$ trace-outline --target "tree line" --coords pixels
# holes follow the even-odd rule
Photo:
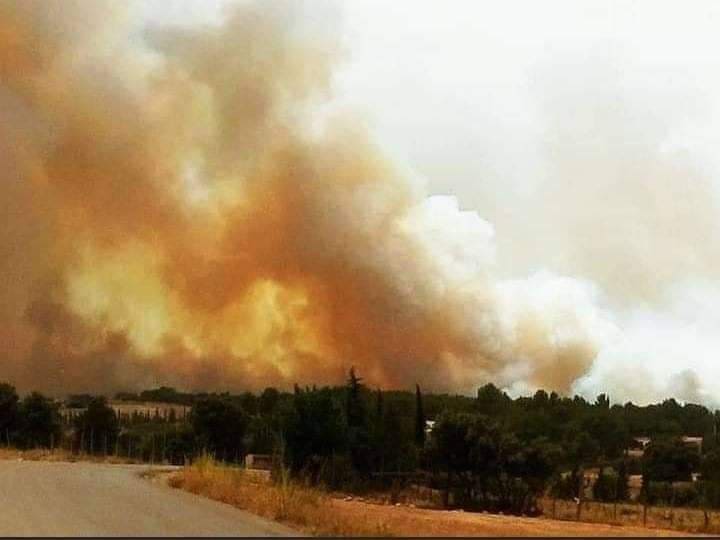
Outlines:
[[[612,405],[604,393],[591,402],[579,396],[567,397],[539,390],[534,395],[513,399],[490,383],[479,389],[476,396],[422,393],[417,385],[413,391],[384,391],[367,387],[352,368],[345,385],[319,388],[295,386],[291,393],[269,387],[260,393],[182,393],[166,387],[137,394],[121,393],[115,399],[180,403],[192,407],[187,417],[153,414],[118,417],[102,396],[72,396],[67,403],[82,407],[82,412],[63,423],[55,403],[35,392],[20,400],[11,385],[0,385],[0,433],[8,444],[24,448],[62,444],[76,452],[123,456],[182,464],[207,451],[221,461],[241,463],[247,453],[270,454],[299,478],[332,489],[393,489],[403,482],[422,483],[443,492],[446,504],[467,508],[530,514],[537,512],[537,500],[546,493],[565,498],[583,498],[585,472],[592,467],[599,471],[591,493],[598,500],[619,501],[629,498],[628,479],[632,473],[645,476],[640,500],[655,503],[720,506],[720,453],[718,434],[719,414],[697,404],[680,404],[672,399],[642,408],[631,403]],[[639,435],[652,439],[641,458],[633,458],[625,452]],[[704,437],[702,452],[690,448],[679,439],[684,435]],[[692,482],[694,473],[700,473],[700,481]]]

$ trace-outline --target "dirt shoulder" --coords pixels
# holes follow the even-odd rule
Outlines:
[[[689,536],[677,531],[632,526],[555,520],[542,517],[534,518],[418,508],[406,505],[392,505],[331,496],[324,492],[288,481],[278,484],[257,481],[241,469],[220,466],[204,459],[171,475],[169,481],[171,486],[227,503],[258,515],[278,521],[312,535],[331,536],[560,536],[578,537],[601,536]]]
[[[80,455],[71,453],[62,449],[50,450],[46,449],[21,450],[10,448],[0,448],[0,461],[5,460],[35,461],[56,462],[66,462],[70,463],[81,462],[111,464],[131,464],[144,465],[144,463],[138,460],[112,456],[98,456],[87,454]]]
[[[688,536],[688,533],[659,529],[554,520],[545,518],[530,518],[454,511],[422,509],[403,506],[378,505],[365,502],[330,499],[329,503],[331,508],[328,512],[348,520],[362,520],[368,522],[376,522],[392,535],[401,536],[588,536]]]

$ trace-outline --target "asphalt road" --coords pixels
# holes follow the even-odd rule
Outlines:
[[[221,503],[168,487],[163,483],[139,477],[145,466],[109,465],[102,464],[16,461],[0,461],[0,536],[292,536],[298,534],[286,527]]]

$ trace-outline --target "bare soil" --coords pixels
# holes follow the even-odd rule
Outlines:
[[[379,523],[384,530],[395,536],[587,536],[685,536],[689,534],[670,530],[606,524],[565,521],[542,518],[520,517],[455,511],[423,509],[404,506],[378,505],[366,502],[331,499],[329,513],[345,519]]]

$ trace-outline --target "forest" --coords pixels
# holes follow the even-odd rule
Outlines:
[[[0,432],[7,446],[22,448],[65,448],[73,453],[125,457],[139,461],[185,464],[206,453],[223,462],[241,464],[246,454],[266,454],[297,478],[327,489],[357,492],[394,489],[411,481],[442,492],[445,506],[533,515],[538,512],[538,500],[545,495],[568,499],[588,497],[584,484],[586,470],[599,470],[589,496],[600,501],[623,501],[629,498],[628,480],[631,475],[643,475],[640,502],[720,508],[720,446],[718,442],[719,413],[702,406],[669,399],[655,405],[612,404],[604,393],[591,402],[580,396],[569,397],[539,390],[532,396],[513,398],[490,383],[480,388],[475,396],[424,393],[417,384],[413,390],[385,390],[369,388],[352,368],[344,385],[331,387],[296,387],[290,392],[270,387],[259,393],[188,393],[165,387],[139,392],[120,392],[112,401],[187,405],[187,414],[148,409],[146,413],[117,414],[105,396],[73,395],[61,403],[34,392],[21,399],[10,384],[0,384]],[[700,448],[686,445],[681,439],[688,436],[703,438]],[[643,452],[631,452],[640,436],[650,440]]]

